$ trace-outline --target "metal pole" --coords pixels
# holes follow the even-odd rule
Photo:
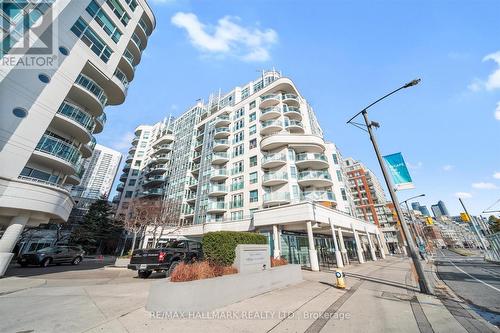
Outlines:
[[[411,231],[413,235],[413,239],[416,241],[419,241],[419,237],[416,236],[419,236],[418,231],[416,230],[413,218],[409,208],[408,202],[407,200],[403,202],[405,203],[408,212],[409,218],[411,223],[409,224],[411,225],[410,230]]]
[[[403,232],[407,242],[409,251],[418,276],[420,289],[421,292],[427,294],[432,294],[429,283],[425,275],[423,267],[417,255],[415,245],[403,216],[399,202],[394,190],[392,183],[379,150],[377,142],[370,123],[366,109],[362,111],[362,112],[368,131],[372,143],[387,186],[396,211],[398,219],[400,220]]]
[[[472,223],[473,228],[476,234],[476,235],[480,241],[480,242],[484,249],[486,255],[488,252],[488,250],[475,225],[471,216],[468,212],[461,198],[459,198],[459,200],[463,208],[469,219],[470,223]]]

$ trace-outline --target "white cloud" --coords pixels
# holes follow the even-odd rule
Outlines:
[[[407,165],[409,169],[418,169],[422,168],[423,164],[421,161],[420,161],[415,164],[413,164],[409,162],[407,162]]]
[[[445,165],[441,168],[445,171],[450,171],[455,168],[454,167],[453,165]]]
[[[472,198],[472,194],[467,192],[457,192],[454,194],[456,198]]]
[[[487,55],[483,58],[483,61],[487,61],[491,60],[495,62],[498,66],[498,67],[494,72],[489,75],[487,80],[484,84],[485,88],[488,90],[500,89],[500,51],[497,51],[497,52]]]
[[[497,102],[496,111],[495,109],[494,115],[496,120],[500,120],[500,102]]]
[[[498,179],[500,179],[500,172],[496,172],[493,174],[493,178]]]
[[[278,34],[272,29],[263,30],[253,27],[245,27],[238,24],[240,20],[238,17],[230,16],[225,16],[217,21],[217,26],[206,25],[200,21],[196,15],[192,13],[177,12],[171,19],[172,24],[187,31],[190,41],[195,47],[208,54],[220,56],[234,56],[244,61],[254,62],[261,61],[266,61],[270,59],[270,55],[269,51],[270,47],[278,41]]]
[[[483,84],[480,80],[476,78],[468,85],[468,89],[471,91],[476,92],[481,90],[482,88],[482,84]]]
[[[130,132],[128,132],[124,134],[113,143],[112,142],[112,147],[117,150],[123,150],[129,148],[131,145],[132,140],[135,136],[134,133]]]
[[[479,183],[474,183],[473,182],[472,187],[476,189],[490,190],[494,189],[498,189],[498,186],[493,183],[487,182],[477,182]]]

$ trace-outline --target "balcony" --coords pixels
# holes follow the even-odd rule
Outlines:
[[[197,151],[201,151],[203,147],[203,140],[198,140],[198,138],[195,142],[195,150]]]
[[[130,154],[134,154],[137,148],[136,146],[131,146],[129,149],[128,153]]]
[[[273,107],[271,107],[264,109],[261,111],[259,120],[262,121],[264,121],[277,118],[281,116],[281,109],[277,106]]]
[[[135,136],[132,140],[131,144],[135,146],[137,145],[140,140],[140,136]]]
[[[259,106],[261,109],[265,109],[270,107],[278,105],[281,99],[281,95],[279,94],[269,94],[261,96],[261,102]]]
[[[225,202],[208,202],[207,207],[207,213],[213,213],[211,214],[218,213],[223,213],[227,210],[227,206]]]
[[[215,128],[215,132],[214,137],[216,139],[221,139],[229,137],[230,133],[230,129],[227,127],[218,127],[220,128]]]
[[[301,122],[297,120],[287,120],[289,119],[285,120],[285,128],[291,133],[303,133],[305,132],[303,126],[302,122]]]
[[[155,146],[155,149],[157,153],[167,153],[172,151],[173,145],[171,144],[163,144]]]
[[[290,203],[290,193],[288,192],[273,192],[269,193],[265,193],[263,197],[263,204],[265,208],[270,207],[288,204]]]
[[[188,208],[190,209],[187,209],[183,212],[184,218],[193,218],[195,213],[194,208],[190,207]]]
[[[186,200],[187,202],[191,204],[194,204],[196,200],[197,196],[196,193],[192,192],[191,192],[187,195]]]
[[[85,170],[84,165],[81,161],[75,173],[70,173],[66,179],[65,184],[77,185],[80,183],[84,173],[85,173]]]
[[[210,175],[210,181],[220,181],[224,180],[228,178],[228,173],[226,169],[212,169]]]
[[[119,183],[116,189],[117,192],[121,192],[123,191],[125,186],[124,183]]]
[[[281,166],[285,164],[286,164],[287,159],[285,153],[278,153],[276,154],[269,154],[264,156],[261,161],[262,168],[273,168]]]
[[[104,108],[107,104],[108,98],[103,88],[98,85],[97,83],[87,76],[81,73],[77,78],[69,94],[70,99],[78,103],[86,108],[90,112],[95,116],[99,116],[102,112]]]
[[[78,149],[69,143],[51,136],[44,134],[35,149],[33,156],[34,159],[48,166],[57,170],[61,170],[66,174],[71,174],[76,172],[80,164],[81,154]]]
[[[270,134],[279,132],[283,130],[283,125],[282,121],[278,120],[269,120],[261,123],[261,127],[260,134],[263,135],[268,135]]]
[[[95,137],[92,136],[90,141],[88,143],[80,145],[80,150],[82,154],[82,157],[87,158],[88,158],[91,156],[96,144],[96,140]]]
[[[125,160],[126,163],[131,163],[133,161],[134,157],[134,156],[133,154],[129,154],[129,156],[128,154]]]
[[[196,188],[198,185],[198,180],[192,178],[189,182],[188,184],[190,189],[192,189],[192,190]]]
[[[167,177],[166,177],[162,175],[156,175],[144,179],[143,186],[145,187],[157,185],[167,180]]]
[[[216,152],[227,151],[229,148],[229,140],[225,139],[221,139],[217,140],[214,140],[213,151]]]
[[[210,184],[208,195],[211,196],[223,196],[227,194],[228,192],[227,186],[226,186],[222,184],[212,184],[211,186]]]
[[[320,137],[315,135],[309,134],[292,134],[283,132],[265,136],[261,141],[260,146],[262,150],[274,150],[283,147],[290,147],[299,152],[315,152],[320,153],[324,152],[325,148],[325,144],[324,140]]]
[[[328,168],[329,164],[328,165],[328,160],[325,154],[319,153],[298,153],[296,157],[295,163],[298,168],[304,169],[308,168],[315,169],[323,169]]]
[[[336,202],[335,194],[331,191],[306,191],[301,193],[301,200],[304,201],[312,201],[331,202]]]
[[[154,157],[158,163],[164,163],[170,160],[170,154],[155,154]]]
[[[153,142],[153,147],[155,147],[155,148],[161,145],[167,144],[171,144],[174,140],[174,135],[169,133],[166,133],[162,135]]]
[[[134,58],[138,64],[140,62],[142,55],[142,43],[141,39],[136,35],[138,34],[133,33],[131,37],[130,41],[127,47],[127,49],[131,51],[131,52],[134,56]]]
[[[76,105],[65,101],[61,105],[52,121],[55,127],[73,136],[79,141],[83,143],[89,142],[92,137],[92,133],[95,127],[95,123],[92,116]]]
[[[153,188],[142,192],[142,196],[146,197],[150,197],[161,196],[164,194],[164,190],[161,188]]]
[[[166,172],[168,168],[168,165],[166,164],[158,164],[149,168],[146,174],[149,175],[154,174],[158,174]]]
[[[128,174],[128,170],[129,171],[131,167],[131,163],[125,163],[123,168],[123,172],[127,172]]]
[[[128,177],[128,173],[122,173],[120,176],[119,180],[121,181],[125,181]]]
[[[235,183],[231,184],[231,191],[235,191],[242,190],[244,187],[244,182],[237,182],[239,183]]]
[[[107,117],[105,113],[103,112],[101,115],[95,118],[95,124],[94,133],[101,133],[107,120]]]
[[[229,115],[221,115],[217,117],[216,117],[214,121],[214,127],[227,127],[231,122]]]
[[[193,154],[193,162],[199,163],[201,159],[202,153],[198,151],[194,151]]]
[[[191,168],[191,172],[195,174],[199,173],[200,169],[200,163],[194,163]]]
[[[265,172],[262,181],[262,185],[265,186],[274,186],[284,184],[288,182],[288,174],[285,172]]]
[[[212,156],[212,164],[216,165],[219,164],[224,164],[228,162],[229,160],[229,154],[226,152],[219,152],[217,153],[213,153]]]
[[[126,75],[129,81],[129,82],[133,80],[135,73],[135,68],[136,64],[135,62],[134,55],[127,49],[126,49],[121,58],[119,63],[119,67],[122,72]]]
[[[298,173],[298,181],[299,185],[304,186],[311,186],[324,187],[333,185],[332,179],[330,175],[327,171],[303,171]]]
[[[294,106],[299,107],[300,105],[298,96],[294,94],[284,94],[282,99],[284,103],[290,106]]]
[[[302,120],[302,115],[299,107],[284,105],[283,108],[283,114],[284,116],[290,118],[288,119],[300,120],[298,121]]]

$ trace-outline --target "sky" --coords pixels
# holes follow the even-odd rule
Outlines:
[[[423,79],[419,85],[399,92],[370,109],[369,117],[382,125],[376,132],[382,154],[401,152],[407,163],[416,188],[399,192],[400,201],[424,193],[418,202],[429,206],[443,199],[452,215],[462,211],[457,198],[462,196],[470,214],[478,214],[500,199],[500,22],[500,2],[496,0],[458,1],[382,1],[246,0],[149,0],[156,17],[157,27],[150,39],[124,104],[107,108],[108,121],[104,132],[96,137],[98,142],[127,154],[134,129],[138,124],[153,124],[169,114],[179,115],[201,98],[205,100],[220,89],[224,92],[257,78],[260,71],[275,68],[294,81],[301,93],[313,107],[327,139],[336,143],[345,157],[350,156],[361,161],[381,177],[381,173],[367,133],[345,123],[349,118],[371,102],[414,78]],[[493,208],[500,210],[499,202]]]

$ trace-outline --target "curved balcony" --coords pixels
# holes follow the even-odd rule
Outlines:
[[[281,99],[281,95],[279,94],[269,94],[261,96],[261,102],[259,106],[261,109],[265,109],[270,107],[275,106],[279,104]]]
[[[207,213],[211,213],[213,214],[218,213],[222,213],[226,211],[227,210],[227,206],[225,202],[208,202],[207,207]]]
[[[126,180],[128,177],[128,173],[125,172],[121,174],[119,180],[122,181],[126,181]]]
[[[214,121],[214,127],[227,127],[231,122],[229,115],[221,115],[217,117],[216,117]]]
[[[291,120],[287,119],[288,120],[285,120],[285,129],[291,133],[304,133],[303,123],[297,120]]]
[[[332,202],[336,202],[335,194],[331,191],[306,191],[301,193],[301,200],[304,201],[313,201]]]
[[[138,34],[133,33],[130,40],[128,45],[127,48],[133,54],[134,58],[137,63],[141,63],[140,62],[142,55],[142,49],[141,47],[142,43],[141,39],[136,35]]]
[[[228,150],[230,146],[229,144],[229,140],[225,139],[217,139],[219,140],[214,140],[213,149],[214,152],[219,152],[226,151]]]
[[[108,104],[114,105],[118,105],[124,102],[128,92],[129,85],[129,81],[126,75],[117,67],[113,76],[112,76],[110,81],[114,84],[109,84],[105,87],[108,94],[109,98]]]
[[[128,173],[131,167],[131,163],[125,163],[123,167],[122,171]]]
[[[97,133],[95,134],[102,132],[102,131],[107,120],[107,117],[105,113],[103,112],[101,115],[95,118],[95,124],[94,133]]]
[[[219,152],[217,153],[213,153],[212,156],[212,164],[223,164],[228,162],[229,160],[229,154],[226,152]]]
[[[158,163],[164,163],[170,160],[170,154],[155,154],[154,157]]]
[[[301,153],[296,155],[295,163],[297,167],[303,169],[307,168],[316,169],[323,169],[328,168],[329,164],[328,165],[328,160],[325,154],[319,153]]]
[[[127,155],[125,162],[127,163],[131,163],[133,161],[134,157],[134,155],[132,154],[128,154],[130,155]]]
[[[266,155],[262,158],[261,163],[262,168],[272,168],[279,167],[285,164],[287,160],[286,155],[285,153],[278,153],[274,154],[270,154]]]
[[[332,179],[330,175],[327,171],[303,171],[298,173],[298,181],[299,185],[304,186],[311,186],[324,187],[333,185]]]
[[[146,174],[148,175],[155,174],[163,173],[167,171],[168,167],[168,165],[166,164],[158,164],[154,166],[149,168]]]
[[[135,73],[134,57],[132,53],[127,49],[126,49],[119,61],[118,68],[126,75],[128,82],[130,82],[134,79]]]
[[[193,204],[196,202],[196,197],[197,199],[196,193],[191,193],[187,196],[186,200],[188,203]]]
[[[143,20],[141,19],[135,30],[135,32],[140,39],[142,45],[143,43],[144,47],[147,45],[148,40],[148,36],[147,31],[149,31],[149,30]]]
[[[273,192],[269,193],[265,193],[263,197],[263,204],[265,208],[270,207],[288,204],[290,203],[290,193],[288,192]]]
[[[92,132],[94,129],[95,124],[92,116],[76,105],[68,102],[64,101],[59,108],[52,122],[55,127],[76,138],[80,143],[86,143],[90,141],[92,137]]]
[[[219,181],[226,180],[228,177],[228,173],[226,169],[212,169],[210,175],[210,181]]]
[[[221,139],[229,137],[230,133],[230,129],[227,127],[218,127],[220,128],[215,128],[215,132],[214,137],[216,139]]]
[[[297,120],[302,120],[302,114],[299,107],[284,105],[283,106],[283,114],[290,119]]]
[[[277,134],[270,135],[263,138],[260,145],[262,150],[273,150],[277,149],[281,147],[289,146],[297,152],[313,152],[320,153],[324,152],[325,148],[324,140],[320,137],[315,135],[309,134],[301,134],[279,133],[275,133]]]
[[[211,196],[223,196],[227,194],[228,193],[228,189],[227,186],[220,184],[211,184],[209,187],[208,195]]]
[[[91,137],[91,139],[87,144],[83,144],[80,146],[80,150],[84,158],[87,158],[91,156],[96,144],[96,140],[95,137]]]
[[[277,106],[273,106],[275,107],[271,107],[261,110],[260,116],[259,120],[262,121],[270,120],[271,119],[275,119],[281,116],[281,109]]]
[[[174,140],[174,135],[172,134],[165,134],[163,135],[154,141],[153,146],[154,147],[165,144],[171,144]]]
[[[78,149],[78,148],[62,140],[50,136],[46,134],[44,134],[38,143],[32,156],[33,159],[57,170],[62,170],[64,174],[70,174],[75,173],[78,169],[81,158],[81,154]]]
[[[104,108],[107,104],[108,98],[103,88],[99,86],[96,82],[89,77],[83,74],[79,74],[68,95],[69,99],[85,107],[85,109],[92,113],[93,116],[98,116],[102,113]]]
[[[297,95],[293,94],[284,94],[282,98],[282,101],[286,104],[290,106],[294,106],[299,107],[300,105],[299,99]]]
[[[173,145],[171,144],[161,144],[156,146],[155,147],[155,151],[158,153],[167,153],[172,151],[173,147]]]
[[[144,179],[143,184],[144,187],[155,186],[156,184],[156,186],[164,182],[167,178],[163,175],[153,175],[155,176],[148,177]]]
[[[117,192],[121,192],[123,191],[125,186],[124,183],[119,183],[117,186],[116,190]]]
[[[288,174],[285,172],[265,172],[263,176],[262,181],[262,185],[265,186],[274,186],[284,184],[288,182]]]
[[[142,196],[147,197],[154,197],[161,196],[164,194],[164,190],[161,188],[153,188],[142,192]]]
[[[135,152],[137,148],[137,147],[133,145],[129,148],[128,153],[131,154],[135,154]]]
[[[70,173],[66,179],[65,184],[77,185],[80,184],[82,178],[85,171],[84,165],[81,161],[77,169],[76,173]]]
[[[267,120],[269,121],[261,122],[261,127],[260,134],[263,135],[268,135],[270,134],[279,132],[283,130],[283,123],[279,120]]]

